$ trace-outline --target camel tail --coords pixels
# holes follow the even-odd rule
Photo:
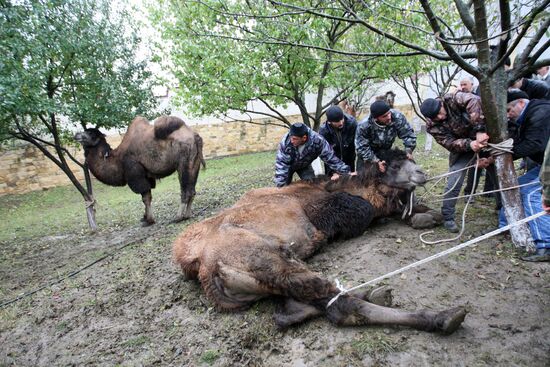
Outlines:
[[[195,133],[194,134],[194,140],[197,151],[198,156],[201,166],[202,164],[203,169],[206,169],[206,165],[203,154],[203,141],[199,134]]]
[[[155,121],[154,128],[154,134],[156,139],[165,139],[172,133],[177,130],[186,125],[184,121],[176,117],[172,116],[161,116]]]

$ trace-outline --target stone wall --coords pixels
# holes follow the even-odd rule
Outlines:
[[[69,178],[55,164],[44,156],[37,148],[29,144],[13,148],[0,148],[0,195],[25,193],[26,192],[70,184]],[[271,125],[276,122],[269,119],[258,120],[255,124],[240,122],[235,122],[192,126],[193,130],[199,133],[203,139],[204,145],[203,153],[206,159],[252,152],[257,152],[276,149],[277,144],[287,129],[282,127]],[[83,181],[83,173],[81,168],[71,161],[69,165],[79,180]],[[117,147],[123,136],[117,136],[108,136],[107,140],[112,147]],[[78,160],[83,161],[83,151],[76,149],[68,149]],[[298,121],[299,116],[295,116],[291,121]]]
[[[206,159],[261,151],[274,150],[287,129],[276,125],[278,121],[270,119],[260,119],[254,123],[236,122],[196,125],[191,127],[203,137],[204,147],[203,152]],[[0,148],[0,195],[25,193],[26,192],[70,184],[69,180],[59,168],[32,145],[26,145],[15,148],[7,149]],[[71,168],[79,180],[83,181],[83,173],[79,166],[70,161]],[[110,136],[106,139],[112,147],[117,147],[123,136],[117,136]],[[413,115],[412,107],[408,106],[401,106],[397,108],[404,113],[410,121]],[[69,150],[78,160],[83,161],[83,151],[76,149]],[[287,117],[293,122],[301,121],[301,115]]]

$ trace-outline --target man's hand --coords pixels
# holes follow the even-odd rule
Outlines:
[[[340,176],[339,174],[335,173],[331,176],[330,180],[331,179],[333,181],[338,180]]]
[[[550,205],[547,203],[550,203],[550,199],[549,201],[543,194],[542,199],[542,205],[543,211],[544,209],[549,216],[550,214]]]
[[[488,158],[480,158],[477,163],[477,167],[480,168],[486,168],[490,165],[494,163],[494,158],[490,157]]]
[[[475,152],[479,152],[485,145],[482,144],[476,140],[474,140],[470,142],[470,148]]]
[[[384,161],[378,161],[377,163],[378,167],[378,170],[382,173],[386,172],[386,162]]]
[[[408,160],[413,160],[413,156],[412,153],[406,153],[406,156]]]
[[[476,141],[485,146],[487,145],[489,139],[489,135],[487,133],[483,132],[479,132],[477,133],[476,134]]]
[[[353,171],[355,172],[352,172],[348,175],[353,176],[357,176],[357,171]]]

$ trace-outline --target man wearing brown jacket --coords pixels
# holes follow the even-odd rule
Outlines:
[[[426,118],[427,132],[431,134],[437,142],[449,151],[449,172],[457,171],[475,162],[475,154],[487,145],[489,137],[486,133],[484,116],[482,111],[480,97],[473,94],[459,91],[455,93],[450,93],[436,99],[430,98],[425,100],[420,107],[421,112]],[[459,195],[465,176],[465,171],[461,171],[449,176],[445,190],[446,194],[441,211],[445,221],[444,225],[447,230],[457,233],[459,229],[455,222],[455,210],[457,199],[450,199]],[[480,166],[487,167],[491,162],[490,158],[483,158],[480,162]]]

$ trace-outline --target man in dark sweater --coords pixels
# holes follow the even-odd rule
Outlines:
[[[520,188],[523,205],[527,216],[535,214],[543,210],[542,206],[541,185],[539,174],[550,135],[550,100],[529,100],[527,94],[521,90],[513,89],[508,92],[507,116],[517,124],[517,131],[514,137],[513,152],[513,159],[529,158],[537,164],[518,179],[519,184],[531,184]],[[528,261],[550,261],[550,216],[544,216],[529,222],[533,239],[537,247],[537,252],[533,255],[521,259]],[[501,210],[500,225],[505,225],[506,221]]]
[[[354,140],[357,127],[356,119],[352,116],[344,113],[342,109],[338,106],[332,106],[327,109],[326,114],[327,121],[320,128],[319,133],[329,143],[337,157],[350,167],[351,172],[355,172],[355,161],[356,157]],[[325,174],[328,176],[335,172],[325,163]]]

